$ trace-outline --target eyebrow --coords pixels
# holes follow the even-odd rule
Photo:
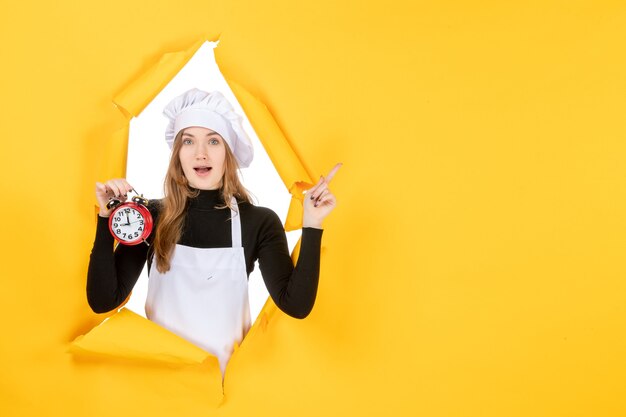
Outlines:
[[[212,132],[205,135],[207,137],[213,135],[218,135],[218,136],[220,135],[216,132]],[[183,138],[185,136],[195,137],[195,136],[189,133],[186,133],[186,132],[182,134]]]

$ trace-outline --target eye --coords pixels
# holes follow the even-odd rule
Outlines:
[[[183,143],[184,145],[187,144],[192,144],[192,140],[190,139],[183,139]]]
[[[210,139],[209,143],[213,145],[218,145],[220,143],[218,139],[213,139],[215,138],[211,139]]]

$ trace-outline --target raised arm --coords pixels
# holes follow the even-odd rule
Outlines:
[[[273,211],[261,233],[259,244],[259,265],[267,288],[273,300],[281,310],[293,317],[300,318],[306,317],[311,311],[315,302],[319,279],[321,240],[323,231],[322,226],[323,219],[336,207],[337,202],[335,196],[330,192],[329,183],[342,165],[341,163],[335,165],[326,177],[321,176],[318,182],[305,193],[304,200],[303,226],[300,251],[297,263],[294,267],[289,254],[285,232],[277,215]]]
[[[124,179],[114,179],[103,183],[96,183],[96,196],[100,209],[96,231],[96,235],[89,262],[87,281],[87,301],[94,312],[99,313],[107,312],[116,308],[125,300],[135,284],[142,270],[147,258],[148,247],[144,244],[133,246],[119,245],[114,252],[114,240],[108,228],[108,217],[112,210],[105,208],[109,198],[114,196],[125,202],[127,193],[132,190],[132,186]]]

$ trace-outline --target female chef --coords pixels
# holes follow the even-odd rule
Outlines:
[[[165,197],[161,200],[151,201],[148,206],[155,225],[147,243],[134,246],[119,245],[113,251],[113,238],[108,229],[108,217],[112,210],[105,208],[109,199],[115,197],[124,201],[133,187],[124,179],[113,179],[96,185],[96,196],[100,209],[95,239],[90,258],[87,283],[87,296],[90,307],[97,313],[112,311],[125,301],[147,261],[149,272],[148,294],[145,307],[148,318],[216,356],[223,375],[235,343],[241,343],[251,325],[248,297],[248,278],[257,260],[268,292],[278,307],[290,316],[304,319],[313,308],[318,285],[322,228],[322,220],[336,207],[336,199],[329,189],[328,184],[341,164],[337,164],[326,178],[322,177],[305,195],[301,247],[297,263],[294,268],[288,249],[285,232],[278,216],[270,209],[253,205],[250,197],[238,178],[237,169],[249,166],[253,156],[252,145],[241,124],[241,118],[219,92],[209,93],[194,88],[171,101],[163,112],[170,121],[166,131],[166,140],[172,151],[164,185]]]

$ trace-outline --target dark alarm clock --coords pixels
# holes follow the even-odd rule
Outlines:
[[[136,245],[146,241],[152,230],[153,226],[153,220],[151,214],[147,208],[148,200],[142,196],[134,196],[131,201],[122,203],[118,198],[111,198],[107,205],[108,209],[114,208],[109,218],[109,228],[112,235],[120,244],[129,245]]]

